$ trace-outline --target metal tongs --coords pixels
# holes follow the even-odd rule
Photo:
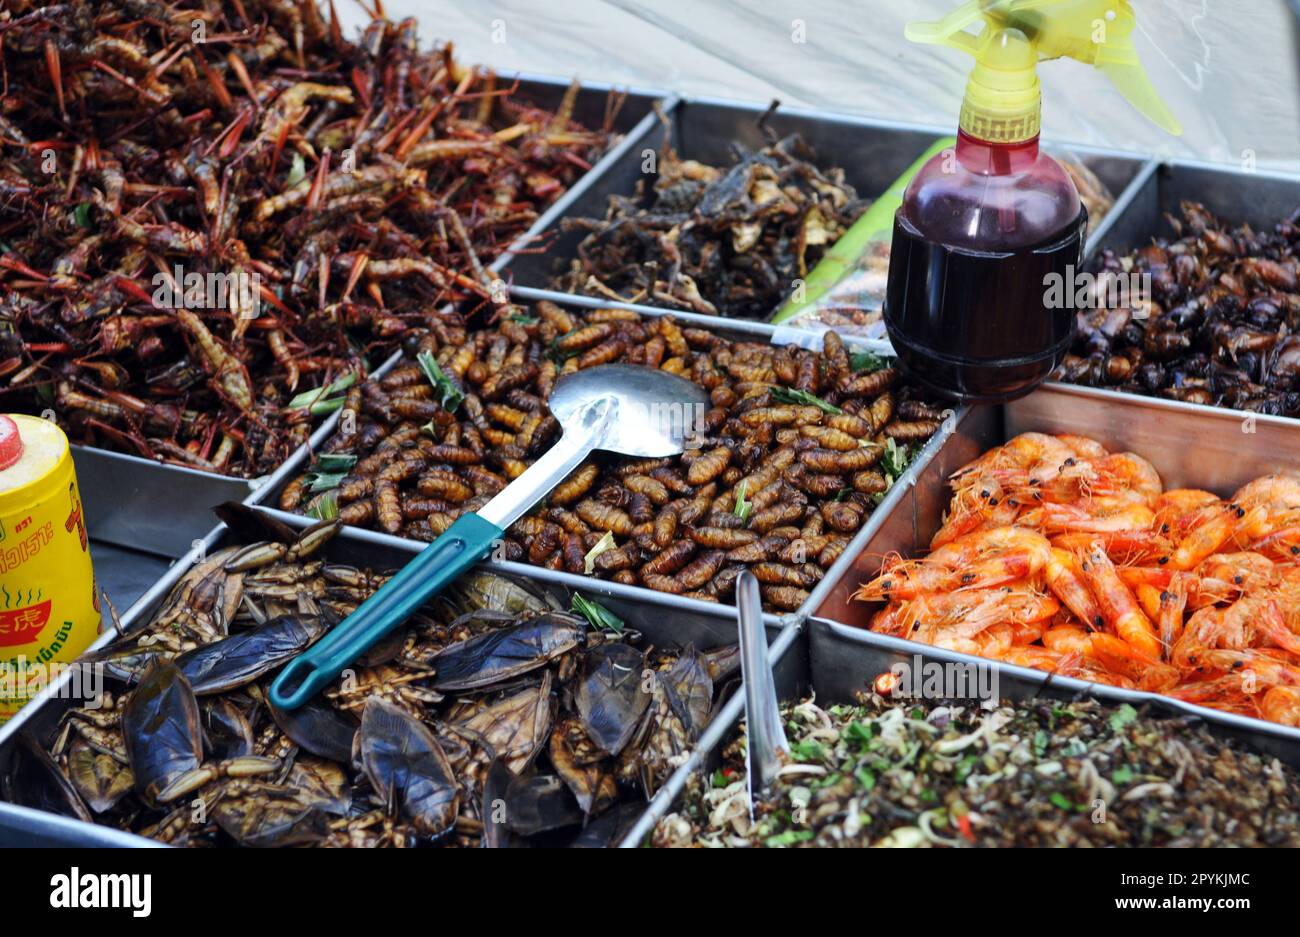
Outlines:
[[[742,675],[744,685],[747,732],[746,762],[751,818],[755,803],[766,796],[771,789],[790,749],[782,725],[770,662],[758,580],[747,569],[738,576],[736,586],[736,601],[739,617],[739,640]]]

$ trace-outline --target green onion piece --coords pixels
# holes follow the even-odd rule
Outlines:
[[[313,468],[324,473],[346,472],[352,468],[359,459],[356,455],[345,453],[326,453],[318,456],[313,464]]]
[[[624,621],[604,606],[577,593],[573,593],[571,604],[571,610],[583,616],[594,629],[605,630],[621,635],[626,627]]]
[[[324,521],[336,520],[338,513],[337,490],[330,490],[313,499],[306,511],[307,516]]]
[[[778,385],[773,385],[771,389],[771,397],[776,401],[783,403],[813,406],[818,408],[827,413],[837,415],[843,413],[840,408],[830,404],[818,397],[807,392]]]
[[[328,491],[338,488],[342,481],[346,477],[346,473],[310,473],[307,477],[309,481],[309,492],[314,494]]]
[[[1111,715],[1109,720],[1112,730],[1119,732],[1136,719],[1138,714],[1136,710],[1129,704],[1125,703],[1115,712]]]
[[[312,416],[325,416],[333,413],[341,409],[345,402],[345,397],[337,397],[335,398],[321,401],[313,404],[307,408],[309,412]]]
[[[736,499],[733,514],[747,522],[753,510],[753,504],[746,500],[746,495],[747,479],[742,479],[737,488]]]
[[[910,461],[910,456],[907,448],[900,448],[891,436],[887,440],[885,450],[881,460],[885,473],[895,479],[901,476]]]
[[[417,355],[417,362],[439,396],[441,405],[450,412],[455,412],[465,398],[465,394],[440,367],[431,352],[425,351]]]
[[[353,372],[348,372],[327,386],[303,392],[291,399],[285,409],[290,410],[309,409],[322,402],[330,402],[329,399],[345,391],[357,381],[357,374]],[[342,407],[343,399],[339,398],[338,405],[324,412],[331,412]],[[313,410],[313,414],[319,415]]]
[[[612,531],[607,531],[603,536],[590,551],[587,552],[584,558],[584,568],[585,574],[591,575],[594,570],[594,561],[600,554],[614,548],[615,546],[615,539]]]
[[[869,373],[881,370],[887,366],[886,360],[875,352],[865,351],[850,355],[850,366],[854,372],[865,372]]]
[[[92,226],[90,215],[90,210],[91,206],[89,202],[81,202],[74,209],[74,219],[76,224],[83,229],[90,229]]]

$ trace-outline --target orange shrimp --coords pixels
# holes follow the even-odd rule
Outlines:
[[[1216,649],[1203,652],[1204,663],[1214,669],[1247,676],[1243,676],[1244,685],[1300,687],[1300,668],[1280,661],[1258,650],[1221,650]]]
[[[1300,476],[1293,474],[1272,474],[1257,479],[1240,488],[1231,499],[1245,514],[1237,529],[1237,544],[1245,546],[1264,540],[1277,532],[1300,524]]]
[[[1131,588],[1140,606],[1149,619],[1156,621],[1159,615],[1161,604],[1161,591],[1150,585],[1143,583]]]
[[[1104,459],[1109,453],[1107,449],[1098,442],[1088,437],[1071,434],[1058,434],[1055,438],[1073,452],[1076,457],[1089,460],[1095,460]]]
[[[1159,605],[1156,617],[1159,638],[1166,655],[1170,654],[1182,634],[1184,626],[1184,616],[1188,595],[1188,578],[1182,573],[1173,575],[1168,588],[1159,593]]]
[[[1001,473],[1024,473],[1028,480],[1042,482],[1055,477],[1067,463],[1075,458],[1075,452],[1069,445],[1050,435],[1030,432],[1019,435],[1001,446],[988,451],[954,473],[950,479],[955,489],[960,489],[977,477]]]
[[[1149,508],[1155,507],[1164,490],[1163,483],[1156,468],[1147,460],[1131,452],[1123,452],[1107,456],[1094,464],[1098,477],[1096,488],[1100,492],[1115,495]]]
[[[1194,526],[1179,542],[1169,559],[1169,565],[1178,570],[1190,570],[1221,548],[1237,531],[1238,526],[1245,514],[1241,508],[1230,504],[1221,503],[1200,509],[1196,512],[1199,516]]]
[[[1095,632],[1090,635],[1091,655],[1108,670],[1122,676],[1136,684],[1141,689],[1153,692],[1164,692],[1177,684],[1181,676],[1179,668],[1161,662],[1158,656],[1153,657],[1139,650],[1123,639],[1104,632]]]
[[[1196,609],[1229,600],[1241,593],[1241,587],[1229,581],[1193,573],[1186,585],[1189,607]],[[1161,590],[1167,589],[1178,571],[1169,568],[1167,564],[1161,567],[1125,566],[1118,569],[1121,580],[1132,589],[1137,590],[1139,586],[1148,585]]]
[[[1159,640],[1154,626],[1142,610],[1132,592],[1119,577],[1113,564],[1100,545],[1095,545],[1080,564],[1081,571],[1101,610],[1102,616],[1115,633],[1145,656],[1158,660],[1161,655]]]
[[[1072,552],[1085,552],[1095,543],[1100,543],[1113,560],[1126,564],[1161,560],[1165,558],[1173,547],[1172,543],[1155,528],[1139,530],[1125,530],[1096,533],[1081,532],[1059,533],[1050,536],[1053,546]]]
[[[1059,602],[1027,587],[962,591],[921,596],[909,602],[905,617],[910,623],[911,638],[933,644],[942,635],[958,638],[973,638],[987,628],[1000,624],[1023,624],[1048,619],[1059,610]]]
[[[1044,647],[1027,645],[1014,646],[1004,653],[1001,659],[1009,663],[1038,670],[1057,673],[1067,676],[1073,676],[1082,665],[1082,656],[1076,652],[1054,650]]]
[[[1042,640],[1044,646],[1052,651],[1063,652],[1075,651],[1082,655],[1091,654],[1090,632],[1076,624],[1061,624],[1048,629],[1043,633]]]
[[[1222,623],[1223,611],[1217,608],[1207,607],[1197,611],[1187,620],[1182,634],[1170,650],[1169,659],[1174,665],[1185,671],[1203,668],[1203,654],[1218,644]]]
[[[1080,532],[1088,533],[1135,532],[1148,530],[1154,520],[1154,513],[1147,507],[1117,496],[1103,496],[1072,504],[1049,503],[1025,516],[1025,522],[1033,524],[1048,533]]]
[[[909,599],[927,593],[961,589],[983,589],[1005,584],[1036,575],[1046,564],[1050,554],[1050,544],[1042,535],[1025,528],[1010,526],[978,531],[966,535],[936,550],[923,560],[894,562],[872,581],[863,585],[855,595],[859,600],[872,601],[896,598]]]
[[[1210,492],[1197,489],[1170,489],[1159,496],[1154,506],[1159,522],[1175,525],[1183,518],[1193,513],[1199,508],[1220,503],[1219,497]]]
[[[1285,686],[1274,686],[1265,693],[1259,704],[1261,715],[1266,719],[1289,726],[1300,726],[1300,688]]]
[[[1076,616],[1085,623],[1095,628],[1101,628],[1104,624],[1101,609],[1092,595],[1084,579],[1076,556],[1066,550],[1052,548],[1044,572],[1047,585],[1054,595]]]

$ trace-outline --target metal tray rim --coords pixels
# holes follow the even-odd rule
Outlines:
[[[1050,685],[1090,696],[1106,702],[1126,702],[1134,706],[1155,705],[1199,718],[1209,722],[1273,736],[1280,739],[1300,744],[1300,729],[1260,719],[1214,709],[1153,692],[1129,689],[1062,676],[993,659],[974,656],[907,639],[883,635],[818,616],[810,616],[807,623],[810,640],[818,628],[824,628],[844,640],[879,649],[953,663],[988,667],[999,673],[1006,673],[1045,686]]]

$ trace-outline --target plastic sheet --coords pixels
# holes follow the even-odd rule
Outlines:
[[[665,87],[687,94],[764,100],[775,97],[786,103],[954,127],[968,66],[966,57],[950,50],[912,45],[902,37],[906,20],[937,18],[958,4],[956,0],[818,0],[572,0],[541,5],[532,0],[497,0],[488,6],[475,0],[385,0],[388,18],[418,17],[422,36],[454,39],[465,58],[509,70],[581,75],[586,78]],[[1170,138],[1130,107],[1099,72],[1067,60],[1039,67],[1044,89],[1044,136],[1051,139],[1251,166],[1300,170],[1300,0],[1134,0],[1140,28],[1135,41],[1153,82],[1186,129],[1183,138]],[[365,14],[350,0],[335,1],[352,26],[365,22]]]

